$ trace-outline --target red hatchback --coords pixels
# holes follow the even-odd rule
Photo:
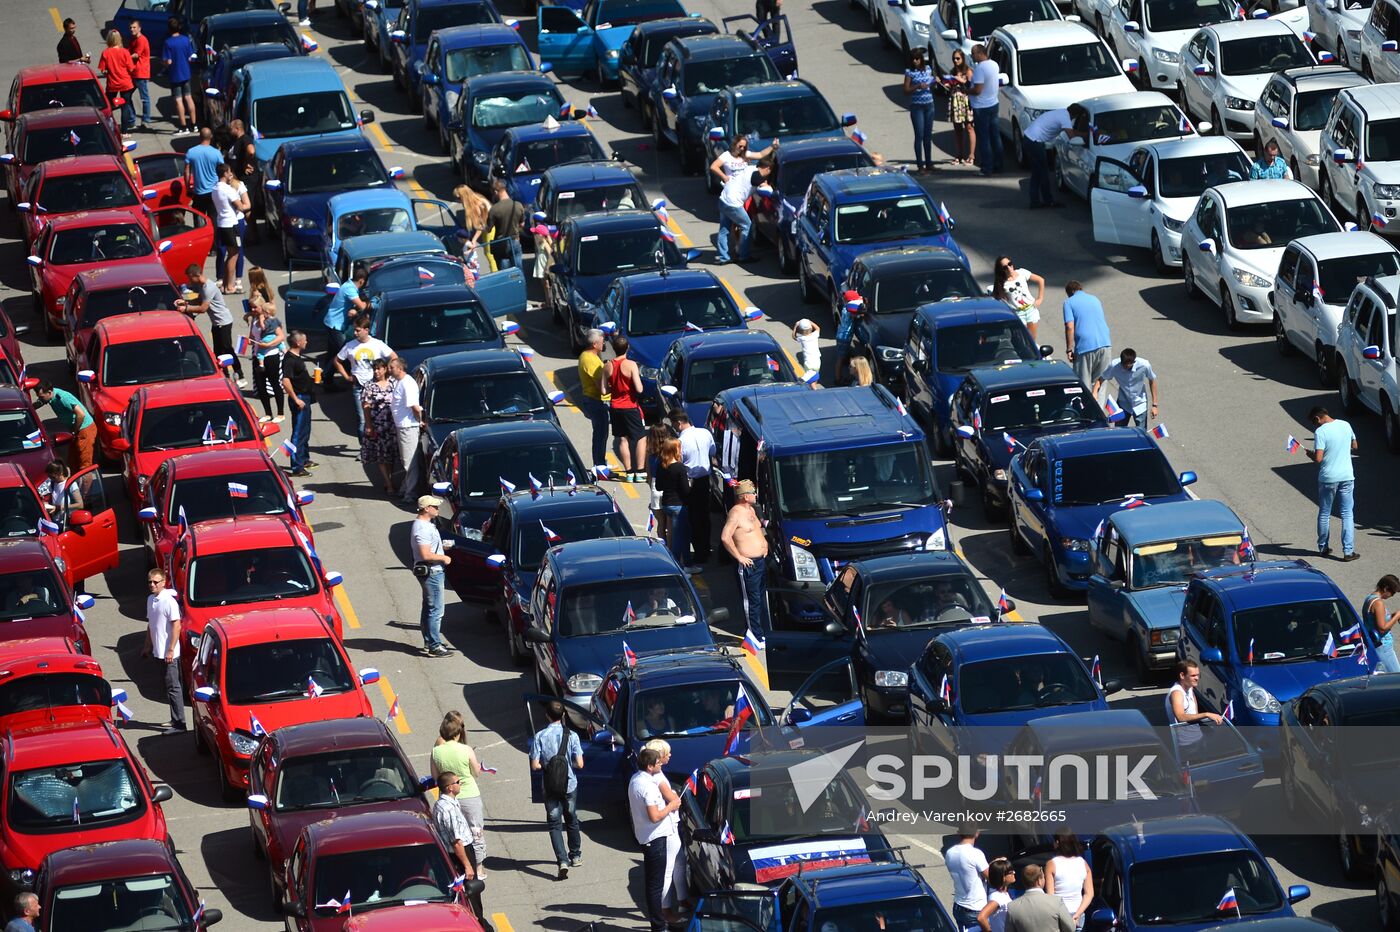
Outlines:
[[[355,671],[340,639],[327,618],[310,607],[280,607],[232,614],[221,613],[193,632],[182,627],[182,654],[187,645],[195,657],[189,668],[189,691],[193,698],[194,737],[197,750],[215,754],[219,785],[227,801],[241,801],[249,786],[249,764],[261,738],[276,729],[313,721],[352,719],[374,715],[362,684],[379,680],[377,670]],[[194,563],[196,584],[200,573],[218,572],[225,567],[204,566],[200,557]],[[345,786],[347,796],[358,788]]]
[[[38,414],[27,391],[14,387],[0,387],[0,462],[14,463],[36,484],[44,480],[46,467],[54,458],[54,445],[71,442],[73,434],[66,432],[49,433]]]
[[[95,107],[111,118],[110,105],[101,89],[96,72],[89,64],[73,63],[36,65],[21,69],[13,79],[5,108],[0,110],[0,120],[11,124],[6,137],[7,150],[13,150],[13,123],[23,114],[52,108]]]
[[[204,930],[223,919],[221,911],[215,908],[204,909],[197,925],[193,917],[199,912],[201,899],[168,844],[147,838],[84,845],[55,852],[44,858],[34,885],[40,906],[38,932],[64,932],[79,929],[89,932],[118,932],[122,930]]]
[[[58,521],[59,533],[45,533],[39,522],[46,514],[36,487],[15,463],[0,463],[0,539],[35,538],[40,539],[54,556],[61,559],[64,568],[63,575],[70,585],[115,568],[119,559],[115,510],[106,495],[101,475],[96,464],[75,474],[68,481],[70,511],[64,520]]]
[[[0,377],[0,384],[20,385],[20,374],[25,367],[22,349],[17,336],[28,331],[28,326],[16,327],[4,310],[0,307],[0,356],[5,364],[4,369],[11,370],[11,375],[8,381]],[[35,378],[33,384],[37,384],[39,379]]]
[[[6,185],[12,204],[19,201],[18,195],[37,165],[50,160],[75,156],[122,154],[122,145],[111,117],[94,107],[73,107],[38,111],[20,116],[12,132],[10,151],[0,157],[0,162],[8,167]]]
[[[92,596],[75,596],[63,575],[58,563],[45,544],[35,539],[0,540],[0,642],[37,637],[60,637],[72,639],[84,654],[91,654],[91,645],[83,625],[81,610],[92,605]]]
[[[139,262],[86,270],[73,277],[60,305],[66,355],[76,371],[94,368],[95,363],[87,353],[94,327],[102,320],[123,315],[165,311],[181,313],[174,307],[179,295],[169,270],[158,261],[144,260]]]
[[[122,158],[110,155],[93,155],[59,159],[40,163],[21,190],[16,208],[21,214],[20,228],[25,244],[34,243],[45,224],[60,216],[79,212],[113,209],[126,209],[138,223],[144,220],[142,197]]]
[[[74,641],[62,637],[39,637],[0,642],[0,730],[17,730],[42,726],[51,722],[90,721],[110,720],[114,696],[99,663],[91,657],[82,653]]]

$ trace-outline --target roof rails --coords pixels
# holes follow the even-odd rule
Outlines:
[[[825,863],[811,872],[816,875],[810,882],[814,906],[821,907],[820,888],[824,883],[844,879],[844,877],[822,876],[826,872],[838,867],[855,866],[866,867],[870,869],[862,872],[862,877],[873,875],[900,873],[913,869],[902,854],[906,847],[893,847],[888,850],[894,859],[888,863],[878,863],[871,861],[852,861],[836,865]],[[803,876],[805,862],[799,862],[797,874],[799,878]]]

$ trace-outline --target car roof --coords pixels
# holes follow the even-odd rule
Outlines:
[[[1002,321],[1019,321],[1019,317],[1002,301],[988,297],[965,300],[935,302],[921,306],[916,311],[916,315],[935,328]]]
[[[285,761],[293,757],[322,753],[326,751],[398,746],[384,721],[374,717],[358,716],[359,717],[309,722],[281,728],[274,732],[281,760]]]
[[[518,420],[468,426],[454,431],[452,435],[463,453],[479,452],[560,442],[569,443],[568,438],[558,426],[547,420]]]
[[[856,168],[841,169],[819,174],[814,178],[816,184],[831,191],[835,196],[843,200],[855,200],[887,196],[900,193],[916,194],[922,197],[928,196],[924,188],[905,171],[873,166],[863,166]]]
[[[1245,526],[1236,514],[1223,502],[1202,499],[1166,503],[1142,508],[1120,509],[1110,514],[1109,520],[1131,546],[1153,542],[1220,535],[1241,535]]]
[[[207,30],[219,26],[287,22],[286,16],[276,9],[247,9],[235,10],[206,16],[200,25]]]
[[[1154,818],[1107,827],[1100,833],[1132,854],[1134,861],[1144,861],[1229,850],[1254,848],[1238,829],[1226,819],[1213,814],[1192,814]]]
[[[1389,275],[1366,279],[1361,285],[1370,286],[1375,290],[1380,292],[1391,300],[1382,302],[1387,308],[1389,314],[1393,316],[1396,312],[1396,299],[1400,292],[1400,275]]]
[[[530,141],[549,138],[588,137],[593,135],[590,128],[584,123],[575,121],[555,122],[555,125],[540,123],[511,127],[506,130],[505,135],[515,142]]]
[[[17,386],[0,385],[0,410],[14,410],[27,409],[31,407],[31,401],[27,391]]]
[[[46,568],[54,565],[51,555],[39,538],[30,537],[4,540],[0,540],[0,572],[8,573]]]
[[[626,579],[659,576],[676,576],[682,572],[664,543],[655,537],[629,537],[604,538],[564,543],[551,549],[547,554],[556,569],[556,577],[561,585],[581,584],[611,579]]]
[[[1140,428],[1102,427],[1066,434],[1054,435],[1041,438],[1038,442],[1051,458],[1068,458],[1147,449],[1157,449],[1155,442]]]
[[[364,150],[376,151],[370,140],[362,134],[346,134],[334,136],[321,136],[292,140],[282,145],[280,150],[286,159],[308,157],[316,157],[345,152]]]
[[[430,287],[398,289],[384,292],[379,310],[379,314],[385,314],[400,308],[415,308],[454,304],[460,305],[470,303],[479,304],[479,298],[476,292],[471,286],[465,284],[455,285],[437,285]]]
[[[894,273],[910,270],[945,270],[965,267],[963,260],[951,250],[943,246],[919,245],[915,246],[896,246],[873,250],[860,254],[858,261],[878,279],[881,274]]]
[[[914,867],[899,863],[870,863],[834,867],[803,873],[799,872],[789,882],[810,890],[816,899],[819,908],[868,903],[872,904],[929,894],[930,890]]]
[[[213,476],[221,476],[233,473],[249,473],[275,470],[276,466],[265,451],[252,448],[216,448],[178,455],[166,461],[167,470],[173,479],[195,479]]]
[[[77,62],[32,65],[21,69],[16,76],[20,87],[36,84],[83,80],[97,80],[97,74],[89,64]]]
[[[996,366],[973,368],[967,376],[986,391],[1007,390],[1071,383],[1083,386],[1071,365],[1061,360],[1043,359]]]
[[[1019,623],[1013,624],[976,625],[950,631],[940,636],[939,640],[957,652],[963,664],[1012,657],[1053,654],[1074,653],[1059,637],[1039,623]]]
[[[43,173],[45,177],[64,177],[73,175],[94,174],[116,170],[129,179],[125,164],[118,156],[107,154],[90,154],[48,160],[39,164],[36,171]]]
[[[1189,136],[1153,142],[1144,142],[1143,147],[1153,152],[1160,159],[1171,159],[1225,153],[1237,153],[1244,154],[1240,146],[1228,137],[1208,135],[1206,136]]]
[[[348,212],[385,207],[403,207],[407,209],[411,206],[409,196],[396,188],[387,188],[361,189],[341,192],[333,195],[327,202],[328,209],[333,215]]]
[[[367,234],[350,238],[341,243],[340,250],[350,262],[359,261],[366,257],[375,257],[412,252],[446,251],[440,239],[431,232],[424,230],[406,231]]]
[[[328,59],[315,56],[294,56],[248,63],[245,67],[245,73],[251,82],[255,98],[289,95],[299,93],[338,90],[344,91],[344,85]],[[270,87],[283,88],[282,93],[261,93]],[[285,90],[294,87],[294,91]]]
[[[421,367],[433,378],[492,375],[528,371],[528,365],[515,349],[490,348],[458,352],[428,358]]]
[[[1101,710],[1082,710],[1077,712],[1056,714],[1033,719],[1021,727],[1035,734],[1041,751],[1048,756],[1058,753],[1066,753],[1089,746],[1096,748],[1104,747],[1127,748],[1161,744],[1162,740],[1140,709],[1117,708]]]
[[[198,335],[200,330],[188,316],[176,311],[152,311],[118,315],[100,320],[94,325],[94,332],[104,338],[105,342],[112,343],[136,342],[177,336]],[[180,385],[193,384],[181,381]]]
[[[1204,26],[1202,29],[1215,33],[1221,41],[1226,42],[1258,35],[1293,35],[1292,28],[1281,20],[1267,19],[1233,20]]]
[[[505,497],[508,506],[515,514],[518,519],[541,520],[559,517],[577,517],[604,514],[617,509],[610,494],[598,486],[584,485],[579,487],[571,494],[566,487],[544,488],[540,492],[518,491]]]
[[[619,665],[629,665],[629,675],[636,684],[639,691],[679,684],[747,679],[737,658],[726,654],[713,647],[687,647],[673,650],[645,651],[639,653],[635,663],[619,659]]]
[[[1395,252],[1395,247],[1386,239],[1369,231],[1362,230],[1353,232],[1337,232],[1311,235],[1292,240],[1291,244],[1305,250],[1321,261],[1367,254]],[[1345,301],[1345,296],[1341,296],[1341,300]]]
[[[518,33],[509,25],[502,22],[454,26],[438,29],[433,32],[444,50],[452,50],[497,42],[501,44],[522,44]]]
[[[664,272],[652,271],[620,276],[617,280],[631,297],[719,288],[728,292],[723,282],[711,269],[703,268],[691,268],[669,269]]]
[[[100,760],[121,759],[127,757],[128,751],[115,731],[110,728],[110,722],[99,720],[44,722],[34,727],[10,731],[6,758],[11,772],[35,768]]]
[[[45,859],[43,869],[47,874],[49,889],[106,880],[172,873],[176,873],[174,856],[165,842],[152,839],[127,839],[71,847],[52,852]]]
[[[762,53],[751,40],[732,34],[715,32],[697,35],[678,37],[672,40],[679,48],[681,61],[706,61],[747,57]]]
[[[659,229],[660,221],[651,211],[642,209],[630,209],[617,211],[595,211],[572,216],[567,221],[577,234],[603,234],[611,231],[624,232],[650,227]]]
[[[864,578],[882,581],[890,580],[934,578],[968,574],[972,571],[957,554],[949,551],[923,551],[870,557],[857,560],[851,563]]]
[[[1235,610],[1242,610],[1334,598],[1344,598],[1334,582],[1322,571],[1300,559],[1292,561],[1275,561],[1257,562],[1212,569],[1199,574],[1196,578],[1227,596]]]
[[[248,551],[287,546],[295,546],[297,542],[290,521],[283,515],[260,515],[214,519],[195,523],[190,530],[193,543],[192,549],[194,557],[244,550]]]
[[[86,125],[96,122],[103,122],[107,119],[101,111],[91,106],[81,106],[77,107],[58,107],[21,114],[18,120],[19,124],[30,130]]]
[[[792,99],[797,97],[814,96],[820,97],[821,93],[803,79],[793,79],[725,89],[722,93],[728,94],[737,102],[762,102],[772,100]]]
[[[1062,20],[1044,20],[1044,21],[1013,23],[999,27],[994,34],[1003,34],[1020,50],[1057,47],[1067,45],[1082,44],[1100,41],[1097,36],[1081,23]]]
[[[330,633],[325,621],[313,608],[307,607],[258,609],[221,615],[212,622],[219,625],[225,637],[225,647],[231,647],[264,643],[280,640],[326,639]]]
[[[303,830],[308,840],[308,849],[314,852],[316,857],[385,848],[436,843],[438,838],[432,823],[424,813],[399,810],[338,815],[313,824]]]
[[[483,74],[474,77],[464,85],[464,92],[468,92],[475,98],[484,94],[521,87],[542,87],[555,88],[554,82],[544,74],[536,71],[518,70]]]
[[[770,455],[775,456],[843,446],[847,448],[919,438],[922,433],[917,424],[886,390],[879,386],[834,388],[818,391],[793,391],[746,398],[738,406],[756,431],[760,433]]]
[[[84,291],[90,291],[172,284],[169,274],[159,260],[152,256],[150,262],[129,262],[81,272],[74,278],[79,282]],[[112,212],[114,221],[120,212]],[[147,315],[152,312],[139,312]],[[127,214],[129,220],[133,215]]]
[[[283,43],[277,42],[262,42],[243,45],[228,46],[220,50],[219,57],[226,57],[232,70],[252,62],[297,56],[299,52]]]
[[[736,329],[699,333],[685,333],[675,343],[678,352],[692,360],[723,358],[760,351],[779,353],[784,352],[776,338],[763,330]]]
[[[202,377],[201,378],[180,380],[144,386],[140,389],[143,409],[178,406],[187,403],[228,400],[241,400],[241,394],[223,377]]]
[[[1343,88],[1363,85],[1369,83],[1365,77],[1342,65],[1328,64],[1327,65],[1305,66],[1287,69],[1277,74],[1300,90],[1315,90],[1336,87]]]
[[[692,16],[678,16],[646,21],[636,24],[636,29],[640,34],[649,36],[652,32],[663,32],[674,29],[680,28],[687,24],[692,24],[698,27],[708,27],[712,31],[717,31],[718,27],[711,21],[698,15]]]
[[[1376,117],[1392,117],[1400,107],[1400,91],[1394,84],[1361,84],[1344,89],[1343,93],[1357,104],[1370,119],[1374,112]]]
[[[551,185],[556,188],[572,189],[587,185],[591,182],[613,184],[624,182],[636,183],[636,177],[625,167],[613,161],[603,160],[571,162],[552,166],[543,173],[550,181]]]
[[[54,230],[60,230],[110,224],[136,224],[140,223],[128,208],[107,208],[99,210],[88,210],[59,215],[48,221],[47,225]],[[109,267],[114,270],[126,266],[123,265]]]
[[[1393,712],[1400,708],[1400,677],[1394,678],[1382,676],[1361,675],[1344,679],[1329,680],[1312,686],[1310,691],[1327,695],[1340,708],[1340,720],[1334,724],[1345,725],[1350,717],[1377,712]]]

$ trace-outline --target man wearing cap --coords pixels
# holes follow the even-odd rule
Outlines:
[[[767,626],[765,595],[765,576],[768,545],[761,521],[754,507],[757,495],[755,483],[750,479],[739,480],[735,491],[736,501],[730,510],[721,537],[721,543],[736,561],[750,628],[761,633]]]
[[[442,539],[435,523],[444,500],[430,494],[417,498],[417,516],[411,527],[411,549],[414,559],[413,572],[420,580],[423,592],[420,625],[424,641],[423,653],[434,658],[448,656],[450,651],[440,638],[440,628],[444,610],[445,566],[451,563],[451,557],[445,554]]]

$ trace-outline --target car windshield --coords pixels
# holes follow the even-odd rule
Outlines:
[[[216,52],[228,47],[266,43],[281,44],[295,50],[301,47],[295,31],[286,21],[231,25],[219,28],[209,36],[209,44]]]
[[[41,429],[28,408],[0,410],[0,456],[10,456],[21,452],[40,449],[44,443],[42,437],[32,436]]]
[[[143,228],[133,222],[93,227],[87,227],[59,230],[54,235],[47,262],[54,265],[66,265],[136,258],[150,255],[155,251],[148,236]]]
[[[1164,586],[1185,586],[1195,574],[1214,568],[1240,564],[1241,534],[1225,534],[1199,538],[1192,538],[1141,545],[1131,548],[1132,589],[1140,589]]]
[[[352,212],[343,215],[337,220],[336,236],[342,240],[357,236],[367,234],[410,231],[414,229],[414,219],[407,209],[400,207],[387,207]]]
[[[1386,252],[1345,256],[1319,262],[1318,284],[1327,302],[1339,305],[1347,302],[1355,286],[1369,277],[1380,277],[1394,275],[1400,272],[1400,257],[1393,249]]]
[[[461,486],[468,497],[499,496],[501,492],[500,478],[523,488],[528,488],[529,478],[532,474],[544,484],[563,488],[568,485],[567,473],[572,471],[577,480],[590,474],[567,441],[524,447],[513,447],[472,453],[464,458],[461,476]]]
[[[751,144],[761,140],[763,148],[774,138],[789,136],[840,132],[839,121],[823,97],[805,93],[799,96],[741,104],[737,107],[736,120],[739,135],[749,137]]]
[[[91,174],[63,176],[46,178],[38,195],[38,203],[50,214],[100,210],[106,208],[135,206],[140,203],[130,182],[124,174],[117,172],[97,172]]]
[[[246,442],[259,436],[250,423],[244,406],[235,400],[230,399],[151,408],[142,413],[139,447],[142,452],[204,446],[209,447],[240,441]]]
[[[1271,74],[1291,68],[1314,65],[1314,59],[1294,33],[1289,31],[1281,34],[1255,35],[1220,43],[1220,74],[1228,76],[1237,76]]]
[[[108,105],[96,80],[84,79],[53,83],[26,85],[19,92],[19,112],[24,113],[60,107],[73,107],[90,106],[101,110]]]
[[[1101,112],[1095,116],[1095,143],[1101,146],[1178,137],[1189,133],[1185,119],[1176,106],[1171,104]]]
[[[963,267],[947,269],[927,269],[883,275],[876,280],[870,304],[875,315],[908,313],[925,304],[961,298],[976,297],[980,292],[977,283]]]
[[[426,44],[434,30],[457,26],[474,25],[499,22],[499,16],[495,15],[495,6],[488,2],[471,2],[447,5],[419,5],[415,23],[413,41],[417,44]]]
[[[849,779],[842,773],[828,782],[814,801],[807,799],[805,784],[802,793],[790,782],[751,787],[747,800],[735,800],[732,806],[730,823],[736,842],[827,835],[851,835],[864,807],[864,800],[854,791]],[[870,904],[864,904],[858,917],[852,915],[850,924],[840,925],[841,930],[870,928]],[[915,928],[953,931],[945,925],[921,924]],[[754,768],[754,774],[765,768]]]
[[[724,289],[719,286],[700,289],[631,296],[628,301],[626,333],[633,337],[682,332],[697,327],[703,330],[740,327],[744,323]]]
[[[364,838],[364,849],[348,853],[318,855],[315,860],[315,901],[311,913],[317,916],[332,916],[338,907],[320,905],[341,900],[349,890],[354,912],[358,913],[387,906],[401,905],[410,900],[434,902],[445,902],[456,898],[448,889],[453,878],[438,842],[396,847],[376,846],[373,838]]]
[[[104,825],[128,821],[145,811],[147,805],[143,787],[125,760],[120,758],[19,771],[11,774],[7,806],[8,821],[11,828],[24,834],[57,831],[80,833]],[[81,924],[85,929],[91,926],[85,919]]]
[[[1239,916],[1272,912],[1283,907],[1284,902],[1276,880],[1267,864],[1254,851],[1234,850],[1138,861],[1131,867],[1128,880],[1133,919],[1142,925],[1170,925],[1218,922],[1221,915],[1219,904],[1224,891],[1234,890]]]
[[[552,87],[545,91],[537,90],[483,97],[473,102],[471,124],[475,128],[502,128],[543,122],[548,117],[557,117],[563,102],[556,90]]]
[[[352,674],[329,637],[279,640],[230,648],[227,654],[223,693],[226,701],[237,706],[307,698],[312,680],[327,695],[348,692],[354,688]]]
[[[447,80],[456,83],[479,75],[518,70],[528,71],[532,68],[528,51],[517,42],[503,45],[477,47],[453,50],[447,54],[445,67]]]
[[[952,932],[953,927],[946,912],[932,899],[925,895],[894,900],[881,900],[875,910],[869,904],[821,908],[816,911],[813,920],[813,928],[864,928],[873,918],[877,922],[874,927],[892,932]]]
[[[675,738],[723,733],[731,728],[735,702],[741,685],[737,679],[688,684],[661,689],[651,689],[640,694],[634,704],[635,732],[640,739],[657,738]],[[761,695],[748,694],[754,714],[745,721],[743,730],[750,730],[769,723],[768,705]]]
[[[486,420],[519,418],[546,411],[550,407],[537,379],[531,372],[513,372],[433,381],[428,417],[433,423],[482,421]]]
[[[613,579],[603,583],[571,586],[567,588],[555,621],[558,635],[567,638],[654,628],[663,628],[696,623],[700,613],[682,576]]]
[[[922,443],[905,442],[779,457],[776,462],[780,513],[793,517],[849,515],[854,516],[872,512],[933,505],[939,501]]]
[[[95,124],[83,126],[36,129],[26,129],[21,161],[30,165],[62,157],[106,154],[117,155],[108,130]]]
[[[814,177],[818,174],[840,170],[871,166],[873,163],[867,153],[862,150],[852,153],[799,160],[781,161],[777,169],[778,186],[782,195],[789,198],[800,198],[805,195]]]
[[[634,533],[629,523],[617,511],[610,511],[604,514],[549,518],[547,526],[542,520],[520,522],[517,528],[515,545],[514,564],[517,569],[529,571],[537,570],[548,548],[557,544],[577,541],[630,536]],[[545,527],[555,534],[557,539],[551,543],[547,538]]]
[[[989,622],[997,612],[979,583],[966,572],[936,576],[915,581],[901,580],[873,585],[869,590],[863,622],[868,633],[874,635],[953,622]]]
[[[179,297],[175,287],[167,283],[138,286],[130,288],[87,291],[83,305],[83,316],[80,326],[87,328],[93,327],[100,320],[121,314],[159,310],[173,310]]]
[[[1342,88],[1337,87],[1314,91],[1300,92],[1295,95],[1293,129],[1300,131],[1318,131],[1322,129],[1336,97]]]
[[[965,714],[971,715],[1052,707],[1093,702],[1099,695],[1083,664],[1077,657],[1065,652],[1010,657],[965,664],[959,668],[954,686],[956,700]]]
[[[936,236],[946,231],[927,196],[919,195],[840,205],[836,207],[834,233],[836,242],[843,244],[867,243]]]
[[[1025,326],[1018,321],[1005,320],[984,323],[939,327],[936,331],[936,349],[939,371],[951,374],[965,373],[977,367],[1002,364],[1013,361],[1039,359],[1039,353]]]
[[[578,237],[576,270],[579,275],[620,275],[660,268],[663,262],[668,267],[681,265],[681,257],[675,244],[664,240],[658,227],[618,231],[602,236],[591,234]]]
[[[187,22],[200,23],[208,17],[224,13],[274,9],[273,4],[268,0],[191,0],[189,8],[190,13]]]
[[[298,546],[264,548],[199,556],[191,563],[186,584],[188,603],[192,606],[217,606],[303,597],[320,591],[320,585],[306,552]],[[305,673],[301,683],[305,687]]]
[[[692,360],[685,388],[685,401],[689,403],[701,403],[710,401],[719,393],[729,388],[759,384],[796,382],[796,377],[785,353],[775,350],[770,353],[754,353],[738,356],[697,360]]]
[[[1027,86],[1065,84],[1116,77],[1121,74],[1118,64],[1110,55],[1099,39],[1092,41],[1019,52],[1019,84]]]
[[[377,154],[369,150],[360,150],[292,159],[286,170],[286,193],[293,195],[385,187],[389,182],[387,174]]]
[[[110,708],[112,689],[101,676],[88,673],[53,673],[25,676],[0,686],[0,716],[71,706],[87,705]]]
[[[1060,424],[1093,424],[1103,422],[1102,412],[1093,397],[1080,383],[1071,385],[1054,385],[1032,388],[1021,388],[990,394],[982,411],[983,430],[988,431],[1000,431],[1024,427],[1039,427]]]
[[[1340,600],[1326,599],[1293,603],[1236,611],[1233,616],[1233,637],[1239,656],[1248,660],[1252,652],[1253,664],[1327,659],[1325,647],[1330,636],[1338,655],[1349,656],[1361,645],[1341,643],[1340,633],[1355,623],[1355,614]]]
[[[1057,505],[1084,505],[1121,502],[1135,496],[1150,498],[1180,494],[1181,485],[1166,458],[1155,446],[1149,449],[1083,455],[1059,459],[1054,464],[1056,479],[1053,500]]]
[[[1234,181],[1246,180],[1249,176],[1249,163],[1247,157],[1240,151],[1228,152],[1161,160],[1159,164],[1159,193],[1162,198],[1198,198],[1207,188]]]
[[[685,66],[683,93],[688,96],[699,94],[713,94],[729,88],[782,80],[781,76],[766,54],[756,54],[743,57],[690,62]]]
[[[173,932],[195,927],[183,892],[172,874],[157,874],[60,887],[53,891],[45,920],[54,928],[83,928],[91,930],[115,930],[138,929],[142,932]]]
[[[588,212],[604,210],[644,209],[648,202],[640,188],[635,182],[581,189],[576,191],[560,191],[555,198],[555,222],[559,223],[568,218]]]
[[[965,9],[967,35],[979,39],[987,38],[997,29],[1011,24],[1062,19],[1051,0],[992,0],[992,2],[981,2],[969,4]]]
[[[382,339],[400,350],[445,345],[487,342],[498,339],[497,328],[478,302],[463,305],[442,307],[434,306],[396,308],[388,315]]]
[[[604,0],[600,5],[596,20],[598,29],[630,25],[653,20],[687,16],[686,9],[676,0]]]
[[[1369,122],[1366,129],[1365,159],[1371,161],[1389,161],[1400,160],[1400,119],[1388,119]]]
[[[209,520],[256,515],[295,515],[288,501],[288,497],[271,468],[254,471],[176,480],[170,494],[168,512],[163,518],[166,524],[176,525],[182,508],[189,523],[194,524]],[[242,487],[236,497],[230,489],[235,484]]]
[[[558,164],[579,160],[602,160],[606,156],[592,135],[573,135],[555,138],[547,137],[522,143],[516,147],[507,169],[516,173],[537,173]]]
[[[13,621],[62,614],[69,610],[68,596],[62,584],[50,567],[0,574],[0,621]]]
[[[252,123],[259,128],[262,138],[267,139],[307,136],[352,129],[358,124],[343,90],[326,91],[301,93],[258,99],[253,104]]]
[[[466,284],[466,269],[460,262],[426,259],[420,262],[400,263],[371,271],[365,289],[367,294],[376,294],[410,288],[458,285]],[[432,277],[425,279],[420,271],[425,269]]]
[[[39,501],[27,486],[17,485],[0,489],[0,538],[35,536],[41,515]]]
[[[1146,28],[1153,32],[1163,32],[1195,29],[1212,24],[1226,22],[1234,18],[1233,7],[1224,0],[1151,0],[1145,6]]]
[[[1280,248],[1295,239],[1321,233],[1340,232],[1341,228],[1319,199],[1314,197],[1283,199],[1228,208],[1226,212],[1231,247],[1242,250],[1266,248]]]
[[[318,808],[335,808],[352,803],[402,799],[418,796],[420,790],[398,754],[391,747],[369,747],[296,757],[284,761],[280,769],[273,803],[277,812],[293,811]]]

